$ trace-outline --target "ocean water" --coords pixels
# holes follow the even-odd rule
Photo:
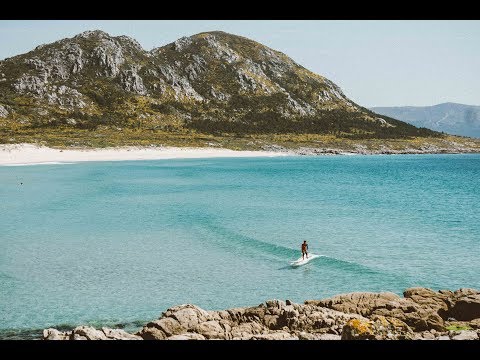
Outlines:
[[[70,328],[82,324],[135,327],[158,316],[171,305],[193,303],[207,309],[256,305],[268,299],[289,299],[298,302],[354,291],[390,291],[400,294],[407,287],[424,286],[434,289],[480,288],[480,155],[400,155],[396,156],[336,156],[100,162],[12,167],[0,166],[0,338],[37,337],[40,329],[51,327]],[[302,267],[292,268],[288,264],[300,256],[300,243],[307,239],[312,253],[324,255]]]

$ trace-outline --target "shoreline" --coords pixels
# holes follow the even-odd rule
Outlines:
[[[297,149],[289,149],[279,146],[271,146],[264,150],[233,150],[225,148],[200,147],[142,146],[111,147],[103,148],[79,148],[65,149],[53,148],[26,143],[19,144],[0,144],[0,166],[52,165],[57,164],[72,164],[80,162],[117,161],[142,160],[190,159],[209,158],[274,157],[291,156],[332,156],[341,155],[345,156],[362,155],[381,155],[434,154],[471,154],[480,153],[469,149],[462,151],[447,151],[443,149],[427,149],[423,150],[413,149],[395,150],[391,149],[373,150],[360,149],[356,151],[348,151],[332,148],[313,148],[301,147]]]
[[[193,304],[185,304],[174,306],[161,313],[158,319],[145,323],[140,331],[131,334],[120,328],[113,329],[105,327],[98,328],[82,325],[71,330],[50,328],[43,330],[43,340],[241,340],[480,340],[480,291],[468,288],[462,288],[455,291],[447,290],[434,291],[428,288],[414,287],[404,290],[403,297],[390,292],[356,292],[336,295],[330,298],[317,300],[306,300],[303,304],[295,303],[290,300],[268,300],[258,306],[238,307],[222,310],[205,310]]]
[[[46,165],[49,164],[70,164],[79,162],[98,161],[113,161],[146,160],[181,159],[208,158],[237,157],[266,157],[296,155],[294,153],[273,151],[238,151],[221,148],[166,147],[119,147],[84,149],[58,149],[24,143],[18,144],[0,145],[0,166]]]

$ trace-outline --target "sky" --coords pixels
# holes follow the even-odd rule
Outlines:
[[[165,45],[183,36],[188,36],[201,32],[219,30],[247,37],[284,53],[301,65],[331,80],[341,87],[344,93],[355,102],[365,107],[380,106],[426,106],[446,102],[454,102],[480,106],[480,21],[419,21],[387,20],[383,21],[345,20],[334,21],[320,20],[224,20],[108,20],[104,21],[92,20],[83,21],[75,20],[0,20],[0,59],[27,52],[39,45],[70,37],[87,30],[102,30],[114,36],[125,35],[135,38],[146,50]]]

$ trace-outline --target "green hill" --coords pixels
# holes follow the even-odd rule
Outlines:
[[[360,142],[372,143],[398,141],[403,142],[421,138],[439,142],[444,137],[441,133],[411,125],[389,117],[377,114],[350,101],[333,82],[304,68],[285,55],[246,38],[216,31],[186,37],[147,52],[134,40],[125,36],[113,37],[101,31],[88,31],[73,37],[38,47],[27,53],[0,61],[0,143],[41,142],[55,146],[101,146],[135,144],[141,145],[158,144],[205,146],[209,144],[237,148],[260,148],[266,144],[278,144],[289,147],[335,143],[341,147]]]

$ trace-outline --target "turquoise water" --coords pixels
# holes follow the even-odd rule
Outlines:
[[[253,158],[105,162],[14,167],[0,167],[0,337],[32,333],[49,326],[72,327],[80,324],[134,326],[158,317],[169,306],[192,302],[207,309],[255,305],[272,298],[289,299],[298,302],[354,291],[391,291],[401,294],[406,287],[425,286],[435,289],[469,287],[480,288],[480,155],[403,155],[399,156],[353,156]],[[300,244],[306,238],[312,252],[325,255],[300,268],[292,269],[288,263],[298,258]]]

